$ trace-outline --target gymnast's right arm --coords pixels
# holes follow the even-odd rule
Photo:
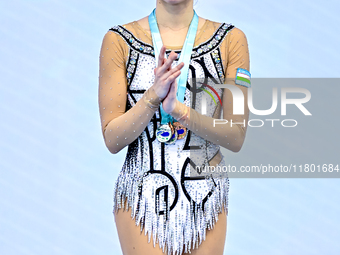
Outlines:
[[[126,62],[128,47],[121,36],[109,30],[104,36],[99,58],[99,79],[98,98],[102,133],[106,146],[111,153],[116,154],[126,146],[135,140],[144,130],[167,93],[171,84],[179,75],[181,66],[168,70],[175,57],[176,54],[172,54],[164,63],[164,52],[166,48],[162,49],[163,54],[160,54],[159,61],[154,84],[145,92],[140,100],[130,109],[126,111],[127,90],[126,67]]]

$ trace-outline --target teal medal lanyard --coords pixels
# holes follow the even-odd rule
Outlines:
[[[189,71],[189,67],[192,51],[194,44],[198,27],[198,16],[194,10],[194,15],[189,28],[180,56],[178,63],[182,62],[185,64],[181,70],[181,75],[177,79],[177,98],[180,102],[184,103],[184,98],[188,76]],[[161,126],[157,130],[157,137],[160,142],[166,142],[171,144],[175,142],[178,136],[176,130],[173,134],[173,128],[169,127],[168,123],[173,124],[173,117],[165,112],[161,103],[160,107],[161,111]],[[154,48],[155,58],[156,67],[157,67],[160,50],[163,44],[158,27],[156,17],[155,8],[149,16],[149,22],[152,38]],[[183,135],[179,137],[184,137]],[[169,128],[165,127],[168,126]]]

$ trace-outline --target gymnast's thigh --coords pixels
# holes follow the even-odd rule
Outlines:
[[[144,235],[144,229],[142,233],[140,230],[140,226],[135,226],[135,220],[131,216],[131,208],[127,211],[123,211],[123,209],[119,209],[114,215],[118,234],[123,254],[124,255],[138,255],[142,254],[155,255],[164,255],[161,248],[160,248],[158,242],[154,248],[153,246],[153,240],[152,236],[149,244],[148,241],[148,235]]]
[[[142,233],[140,230],[140,226],[136,226],[134,220],[131,216],[131,210],[128,211],[120,209],[114,215],[118,234],[123,254],[124,255],[135,255],[139,254],[162,255],[167,254],[162,252],[162,250],[157,243],[155,248],[153,245],[153,241],[152,236],[149,244],[148,242],[148,236],[144,234],[144,229]],[[225,244],[227,227],[227,216],[223,209],[213,229],[207,230],[206,234],[206,238],[198,247],[198,249],[191,249],[191,253],[183,253],[183,255],[208,255],[212,254],[217,255],[223,255],[224,248]]]
[[[227,227],[227,216],[223,209],[222,211],[218,216],[218,220],[215,225],[213,229],[209,230],[206,231],[206,239],[202,241],[201,245],[199,245],[197,250],[196,248],[191,250],[191,253],[183,253],[183,255],[212,255],[210,254],[217,255],[223,255],[226,237]]]

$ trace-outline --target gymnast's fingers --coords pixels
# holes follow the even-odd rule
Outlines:
[[[158,60],[158,67],[161,67],[163,64],[164,57],[165,51],[166,49],[164,45],[163,45],[161,49],[160,48],[160,52]]]

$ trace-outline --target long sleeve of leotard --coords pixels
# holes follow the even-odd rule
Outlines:
[[[242,68],[249,71],[250,66],[249,61],[249,55],[247,39],[243,31],[235,27],[232,31],[230,31],[225,39],[225,58],[227,62],[225,69],[225,84],[235,85],[242,90],[244,97],[244,115],[233,115],[233,100],[231,92],[227,89],[224,89],[223,97],[222,99],[223,119],[228,120],[227,124],[214,124],[214,118],[202,114],[178,101],[174,110],[170,113],[174,118],[193,132],[209,141],[222,146],[232,151],[237,152],[241,149],[245,138],[249,114],[247,102],[247,87],[235,84],[235,80],[237,68]],[[233,123],[237,122],[243,124],[236,124],[230,125],[231,119]]]
[[[99,83],[98,98],[100,115],[102,132],[105,143],[110,152],[115,154],[132,142],[141,134],[148,124],[160,104],[161,100],[157,95],[153,86],[146,90],[142,97],[133,107],[126,111],[127,89],[127,84],[125,58],[128,54],[128,47],[120,36],[113,32],[108,31],[104,36],[99,58]]]

